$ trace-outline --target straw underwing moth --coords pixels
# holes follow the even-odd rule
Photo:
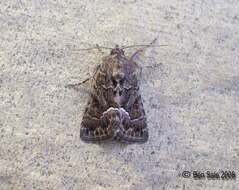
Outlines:
[[[137,51],[130,57],[126,56],[123,49],[117,46],[112,49],[110,54],[102,59],[102,63],[98,65],[93,76],[91,78],[91,91],[90,95],[82,120],[80,132],[80,138],[86,142],[97,142],[112,139],[127,143],[145,143],[148,139],[148,133],[147,122],[142,100],[139,89],[138,76],[138,71],[139,67],[133,58],[141,51]]]

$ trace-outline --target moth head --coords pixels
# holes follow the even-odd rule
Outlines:
[[[113,55],[124,55],[124,53],[123,49],[119,48],[118,44],[117,46],[116,44],[115,48],[112,49],[110,54]]]

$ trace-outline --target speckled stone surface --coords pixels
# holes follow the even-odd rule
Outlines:
[[[185,179],[180,174],[185,170],[213,171],[224,170],[234,170],[239,176],[239,4],[237,0],[151,0],[65,0],[9,0],[0,2],[0,190],[160,190],[236,190],[239,186],[239,180],[206,180]],[[82,116],[88,95],[83,92],[65,88],[65,85],[79,82],[89,77],[95,67],[108,52],[104,50],[102,55],[98,50],[86,51],[77,51],[77,49],[93,47],[96,43],[108,47],[114,47],[116,43],[120,45],[149,44],[155,37],[159,38],[157,45],[166,44],[166,47],[148,49],[139,59],[142,70],[141,91],[147,116],[150,135],[149,141],[142,145],[124,145],[112,142],[100,144],[85,144],[79,138],[79,130]],[[127,54],[132,54],[136,49],[128,49]]]

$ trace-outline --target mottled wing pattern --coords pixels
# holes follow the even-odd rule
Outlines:
[[[126,142],[131,143],[137,142],[140,143],[140,142],[143,143],[147,141],[149,136],[148,133],[147,122],[145,112],[143,108],[143,104],[140,94],[138,97],[128,111],[128,112],[130,116],[130,120],[129,125],[125,130],[123,134],[121,139]]]
[[[92,88],[93,90],[84,113],[81,126],[80,135],[81,139],[87,142],[96,142],[111,139],[115,139],[126,143],[145,142],[148,140],[148,134],[146,118],[142,100],[140,95],[136,73],[137,66],[136,63],[127,58],[124,54],[123,50],[118,48],[118,46],[112,50],[110,55],[103,59],[103,63],[97,67],[97,69],[92,79]]]
[[[106,140],[112,138],[113,134],[113,132],[110,127],[105,124],[103,119],[102,118],[102,107],[95,98],[91,96],[87,106],[85,110],[81,125],[80,134],[81,139],[88,142],[93,142]]]

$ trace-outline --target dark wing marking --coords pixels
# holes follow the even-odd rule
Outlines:
[[[148,132],[147,128],[143,129],[141,129],[137,130],[130,128],[126,131],[124,131],[121,135],[120,140],[126,143],[143,143],[147,141],[149,136],[148,133]]]
[[[122,140],[129,143],[135,143],[133,142],[143,143],[147,141],[149,136],[147,126],[147,122],[144,109],[143,107],[143,103],[140,94],[128,111],[131,119],[129,123],[129,126],[122,132],[121,137]]]
[[[88,142],[93,142],[106,140],[111,138],[113,134],[112,135],[112,130],[108,127],[104,125],[104,123],[101,118],[102,114],[102,107],[99,103],[97,99],[94,98],[94,96],[91,96],[88,102],[88,104],[85,110],[82,120],[80,132],[80,137],[83,141]]]
[[[112,131],[108,128],[96,127],[98,128],[93,129],[93,130],[88,128],[84,126],[82,126],[80,132],[80,137],[83,141],[88,142],[97,142],[109,139],[111,139],[113,135]]]

